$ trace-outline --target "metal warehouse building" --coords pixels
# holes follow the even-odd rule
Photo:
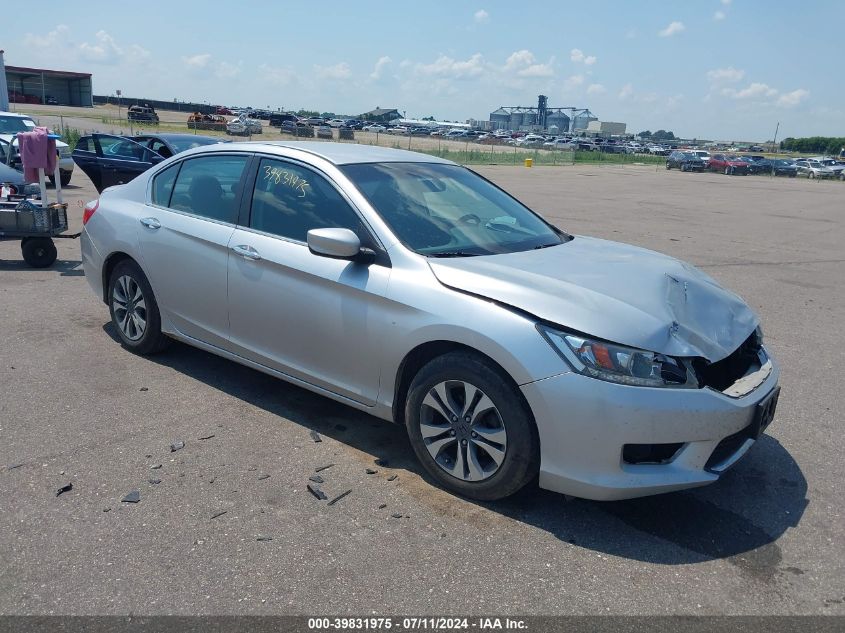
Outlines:
[[[5,70],[9,103],[45,103],[50,98],[55,99],[56,104],[92,107],[92,75],[89,73],[11,66],[6,65]]]

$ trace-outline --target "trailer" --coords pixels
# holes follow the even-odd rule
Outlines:
[[[39,185],[39,192],[37,196],[18,191],[16,184],[0,183],[0,241],[19,240],[24,261],[34,268],[45,268],[51,266],[57,258],[57,250],[53,239],[74,239],[79,237],[82,233],[68,234],[67,204],[62,201],[61,181],[57,161],[55,173],[55,188],[56,202],[50,203],[48,199],[45,174],[43,169],[38,169]],[[55,134],[50,137],[58,138]]]

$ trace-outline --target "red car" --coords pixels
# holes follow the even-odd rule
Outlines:
[[[234,114],[233,113],[230,109],[223,106],[217,106],[216,109],[216,114],[219,115],[225,115],[229,116]]]
[[[748,175],[748,163],[741,161],[737,155],[715,154],[710,157],[709,164],[709,169],[713,171],[721,171],[727,175],[734,175],[738,174],[743,175]]]

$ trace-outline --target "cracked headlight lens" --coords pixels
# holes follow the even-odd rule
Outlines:
[[[538,326],[539,331],[549,343],[575,371],[584,375],[607,381],[626,385],[652,387],[674,387],[697,388],[698,384],[692,372],[682,360],[653,352],[619,345],[543,326]]]

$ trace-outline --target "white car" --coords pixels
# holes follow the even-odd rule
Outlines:
[[[815,157],[808,160],[816,160],[824,166],[829,168],[834,172],[834,176],[841,179],[845,173],[845,163],[841,162],[829,157]]]
[[[18,143],[17,138],[17,133],[31,131],[36,127],[35,121],[29,116],[10,112],[0,111],[0,139],[11,145],[13,154],[5,158],[10,165],[19,161],[17,150]],[[75,165],[71,156],[72,151],[68,144],[57,140],[56,144],[59,161],[60,180],[62,186],[67,186],[70,182]],[[54,183],[54,174],[48,174],[49,179]]]
[[[383,125],[379,124],[371,124],[363,126],[362,130],[377,133],[383,133],[387,131],[387,127]]]
[[[578,148],[578,143],[570,139],[563,138],[559,138],[552,141],[549,141],[543,144],[545,148],[553,149],[570,151]]]
[[[228,135],[240,135],[259,134],[263,133],[263,129],[262,124],[259,120],[250,118],[244,115],[242,115],[237,118],[230,120],[225,128]]]
[[[837,176],[833,169],[825,165],[821,161],[813,160],[799,159],[801,160],[794,161],[799,175],[805,175],[808,179],[823,178],[833,178]]]
[[[702,160],[703,160],[705,164],[705,169],[709,164],[711,156],[709,152],[704,150],[691,150],[691,152],[697,156]]]
[[[341,127],[345,125],[345,121],[342,119],[334,118],[336,119],[332,119],[327,122],[328,125],[333,128],[337,128]]]

